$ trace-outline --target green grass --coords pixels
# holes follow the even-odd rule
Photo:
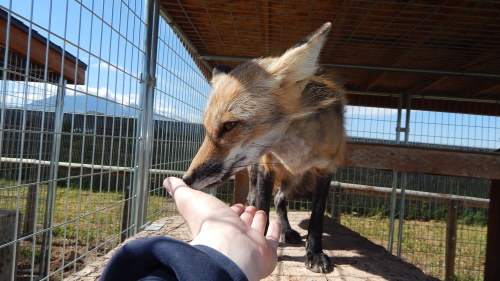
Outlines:
[[[104,253],[116,246],[120,241],[122,211],[125,201],[125,195],[122,191],[104,190],[99,191],[72,187],[57,187],[54,217],[53,235],[56,248],[64,244],[68,249],[75,245],[82,248],[82,252],[95,249],[100,253]],[[444,260],[446,229],[446,222],[438,220],[405,220],[402,248],[402,257],[409,262],[415,264],[425,272],[439,278],[444,278]],[[486,236],[486,225],[471,223],[465,219],[459,220],[455,274],[455,280],[481,280],[484,267]],[[389,223],[387,218],[383,216],[364,216],[357,214],[342,214],[341,223],[374,242],[387,248]],[[25,218],[27,187],[0,191],[0,209],[14,209],[18,208]],[[175,214],[175,207],[172,200],[165,197],[160,192],[148,199],[148,220],[154,220],[169,215]],[[37,231],[41,231],[43,227],[47,189],[47,185],[39,185],[38,190]],[[40,243],[42,235],[37,235],[37,244],[34,248],[29,239],[22,242],[20,258],[30,261],[33,256],[38,257],[40,253]],[[15,186],[12,182],[1,181],[0,187]]]
[[[441,279],[444,278],[445,245],[446,233],[446,222],[440,221],[427,221],[409,220],[404,222],[404,226],[402,248],[402,258],[409,262],[414,264],[420,268],[426,273]],[[482,225],[469,225],[462,221],[458,222],[455,268],[455,280],[482,280],[483,276],[486,244],[486,237],[487,227]],[[388,247],[388,237],[389,221],[387,218],[365,217],[343,214],[341,218],[341,223],[351,229],[374,242],[385,247]],[[396,225],[395,242],[397,238],[397,221]],[[395,254],[396,242],[393,247]]]

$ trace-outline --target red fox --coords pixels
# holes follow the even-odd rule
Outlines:
[[[196,189],[215,187],[240,170],[250,167],[250,189],[247,203],[269,213],[272,194],[275,185],[279,188],[275,196],[275,205],[282,228],[284,240],[288,243],[301,243],[301,236],[289,226],[286,209],[286,199],[294,195],[312,194],[312,211],[306,243],[305,265],[312,271],[325,273],[334,270],[329,258],[322,250],[323,221],[327,196],[332,173],[343,161],[345,145],[344,113],[345,99],[344,89],[333,79],[318,70],[318,58],[331,26],[330,22],[324,25],[278,57],[252,59],[232,69],[228,67],[215,67],[211,83],[213,88],[204,117],[205,138],[183,179],[187,184]]]

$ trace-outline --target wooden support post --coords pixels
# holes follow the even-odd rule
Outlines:
[[[341,201],[341,193],[342,189],[339,185],[333,184],[332,187],[333,187],[332,194],[332,201],[331,216],[333,220],[340,224],[341,222],[341,211],[340,207]]]
[[[239,203],[246,204],[247,194],[248,196],[249,184],[249,177],[247,169],[245,169],[235,174],[235,179],[233,195],[233,204]]]
[[[490,205],[488,215],[487,241],[486,248],[486,256],[484,276],[484,281],[491,281],[498,280],[500,273],[500,180],[492,180],[490,190]]]
[[[18,220],[16,223],[16,218],[17,210],[0,210],[0,245],[10,242],[17,238],[15,236],[15,232],[16,226],[20,231],[21,214],[19,214]],[[17,267],[16,248],[19,248],[14,244],[10,244],[12,245],[6,247],[0,248],[0,280],[15,280],[16,273]]]
[[[445,260],[445,280],[449,281],[454,280],[454,273],[456,250],[457,230],[457,226],[458,208],[459,202],[456,200],[451,200],[448,206],[447,220],[446,231],[446,237]]]
[[[130,236],[130,221],[131,217],[130,202],[131,201],[130,194],[130,185],[125,188],[124,196],[125,195],[123,208],[122,210],[121,231],[121,236],[120,241],[123,242]]]
[[[35,229],[36,221],[35,223],[36,207],[35,209],[36,202],[38,195],[38,184],[33,184],[35,185],[29,185],[28,190],[28,192],[26,198],[26,206],[24,222],[23,227],[23,235],[28,235],[33,233]]]

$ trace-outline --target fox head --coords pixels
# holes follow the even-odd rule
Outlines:
[[[301,109],[301,95],[306,85],[318,69],[317,61],[321,50],[331,26],[328,22],[294,46],[278,57],[261,58],[250,60],[232,69],[225,67],[218,67],[214,69],[211,82],[213,88],[204,117],[204,125],[206,133],[204,140],[183,179],[187,184],[196,189],[215,187],[222,183],[232,175],[248,166],[257,162],[260,157],[271,150],[273,146],[282,136],[290,122],[308,113]]]

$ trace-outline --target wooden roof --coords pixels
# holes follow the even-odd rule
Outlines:
[[[43,70],[46,62],[49,73],[54,73],[58,75],[62,74],[68,83],[85,84],[85,73],[88,65],[77,59],[71,54],[64,51],[64,69],[61,70],[63,55],[63,49],[46,38],[34,30],[31,30],[31,40],[30,53],[28,57],[28,41],[30,38],[29,27],[11,15],[10,19],[9,48],[9,52],[21,56],[25,58],[29,57],[31,63],[37,64]],[[8,19],[8,13],[4,10],[0,9],[0,45],[6,46]],[[24,80],[25,65],[21,63],[22,64],[9,67],[9,72],[7,78],[10,80]],[[28,78],[31,81],[41,82],[43,77],[35,77],[41,75],[32,75],[32,70]],[[6,59],[3,52],[0,55],[2,60]],[[48,52],[48,56],[47,60],[45,59]],[[49,49],[46,53],[47,45]],[[76,72],[76,80],[75,77],[75,70]]]
[[[246,59],[280,54],[327,21],[331,21],[333,27],[320,59],[323,67],[335,73],[345,82],[345,86],[350,92],[350,104],[397,108],[397,94],[408,93],[414,97],[412,107],[416,109],[495,115],[500,116],[500,3],[491,1],[312,1],[303,0],[283,1],[268,0],[250,1],[208,0],[185,0],[165,1],[160,2],[168,21],[191,49],[193,57],[201,59],[199,63],[206,75],[210,75],[209,69],[220,64],[234,66]]]

